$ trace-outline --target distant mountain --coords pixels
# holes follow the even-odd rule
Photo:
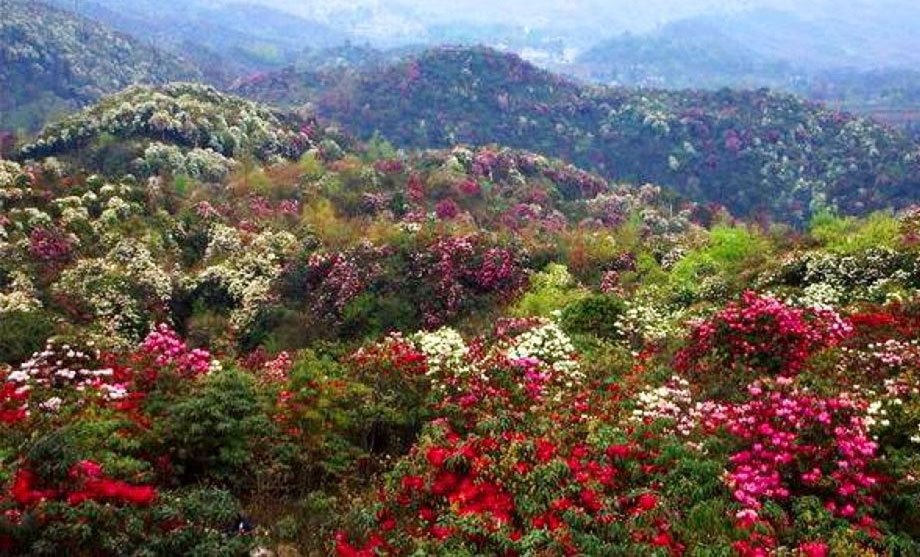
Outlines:
[[[227,84],[244,73],[262,69],[279,68],[295,62],[304,50],[328,48],[346,43],[349,38],[347,34],[324,24],[265,6],[246,3],[219,3],[206,0],[191,0],[166,4],[157,0],[133,0],[129,3],[118,0],[84,0],[76,3],[71,0],[52,0],[60,6],[77,10],[84,15],[163,48],[182,53],[198,61],[211,82]]]
[[[806,21],[784,13],[760,11],[760,17],[741,15],[726,19],[700,17],[672,23],[650,33],[639,35],[623,35],[603,42],[583,53],[565,71],[583,79],[614,85],[677,89],[686,88],[749,88],[770,87],[820,101],[900,127],[908,127],[920,123],[920,72],[898,65],[911,63],[913,52],[899,51],[897,39],[887,46],[892,50],[878,50],[865,57],[863,51],[852,53],[845,46],[849,42],[868,45],[869,50],[884,48],[858,33],[828,28],[827,20]],[[883,61],[888,67],[879,67]]]
[[[584,78],[611,84],[666,88],[700,88],[785,86],[795,77],[796,69],[792,63],[758,53],[717,26],[701,22],[682,21],[664,27],[652,33],[639,35],[626,34],[603,42],[581,54],[573,66],[573,72]]]
[[[366,45],[362,46],[349,44],[337,47],[306,50],[300,54],[294,64],[278,71],[270,72],[254,72],[238,79],[231,85],[230,90],[239,95],[277,106],[292,107],[312,102],[322,96],[330,95],[336,88],[350,84],[361,72],[368,72],[394,64],[421,49],[406,47],[384,51]]]
[[[909,3],[886,0],[875,0],[871,2],[834,2],[832,8],[817,14],[799,15],[787,11],[765,9],[745,11],[729,16],[719,15],[700,16],[686,21],[713,27],[759,54],[769,58],[789,61],[807,69],[849,68],[870,69],[881,67],[911,68],[920,63],[920,52],[916,47],[916,29],[920,22],[920,11]]]
[[[136,83],[162,83],[175,80],[199,79],[202,75],[192,64],[173,54],[165,53],[137,40],[114,31],[98,23],[32,0],[4,0],[0,29],[0,116],[0,130],[36,129],[52,114],[70,112],[107,94]]]
[[[668,185],[696,200],[723,203],[737,215],[764,212],[790,221],[805,219],[811,209],[827,204],[852,213],[912,202],[920,189],[920,157],[914,157],[917,147],[901,134],[880,125],[786,95],[768,91],[665,91],[585,86],[540,69],[515,56],[483,48],[443,48],[431,50],[397,64],[357,74],[325,90],[320,83],[299,99],[285,98],[289,104],[315,103],[321,116],[340,122],[349,131],[366,138],[378,131],[399,146],[436,147],[460,143],[481,144],[494,142],[560,157],[614,179]],[[267,78],[264,89],[253,83],[240,92],[257,99],[269,99],[279,84]]]

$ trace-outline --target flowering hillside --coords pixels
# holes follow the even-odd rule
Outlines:
[[[818,106],[789,95],[766,91],[653,91],[583,86],[536,68],[513,55],[482,48],[438,48],[389,67],[335,80],[324,86],[311,74],[280,87],[277,78],[241,86],[240,93],[263,101],[286,101],[294,105],[316,99],[320,114],[337,121],[359,136],[370,137],[376,130],[400,146],[439,147],[460,143],[487,144],[493,142],[557,156],[616,180],[649,181],[676,189],[692,198],[721,203],[740,216],[767,214],[776,219],[802,224],[815,211],[829,206],[848,214],[862,214],[890,206],[908,206],[920,181],[920,160],[916,145],[899,133],[872,122]]]
[[[308,118],[284,114],[197,85],[129,89],[50,127],[0,171],[0,554],[75,555],[740,555],[912,555],[920,552],[920,211],[908,209],[853,218],[820,211],[802,229],[737,221],[722,207],[688,202],[661,186],[619,184],[549,157],[496,145],[404,152],[377,138],[360,145]]]

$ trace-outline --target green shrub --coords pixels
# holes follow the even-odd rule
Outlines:
[[[18,363],[27,359],[35,352],[41,349],[48,338],[54,331],[54,324],[45,312],[35,311],[30,312],[20,311],[6,313],[0,314],[0,362]]]
[[[693,298],[698,293],[704,278],[716,276],[735,276],[744,269],[751,268],[756,258],[768,255],[770,250],[769,242],[762,236],[746,227],[732,227],[719,225],[711,230],[706,245],[683,255],[673,266],[670,271],[670,287],[684,299]]]
[[[213,481],[242,490],[253,477],[254,451],[259,438],[272,432],[271,424],[263,412],[251,377],[235,368],[213,373],[201,379],[202,383],[195,392],[183,396],[170,406],[169,413],[156,423],[164,441],[164,449],[170,453],[177,472],[183,479]]]
[[[511,309],[512,316],[550,316],[553,312],[560,310],[568,304],[586,295],[585,291],[577,287],[575,280],[564,265],[552,262],[541,271],[533,275],[530,280],[530,287]]]
[[[561,322],[564,329],[568,332],[574,334],[590,334],[605,339],[619,339],[622,335],[616,324],[626,309],[625,303],[617,296],[601,294],[593,295],[572,302],[563,309],[561,316]]]
[[[811,220],[809,229],[811,236],[822,244],[829,251],[843,255],[851,254],[864,251],[870,248],[896,248],[901,237],[899,221],[889,214],[881,212],[875,213],[864,219],[837,216],[825,210],[817,214]]]

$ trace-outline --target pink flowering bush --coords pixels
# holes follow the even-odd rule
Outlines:
[[[500,300],[509,298],[523,286],[526,278],[523,268],[522,255],[509,248],[488,246],[481,238],[473,236],[440,239],[428,247],[426,251],[416,254],[412,260],[416,275],[429,290],[430,294],[423,309],[425,325],[431,327],[439,325],[454,316],[471,303],[476,295],[496,295]]]
[[[207,350],[199,349],[189,349],[183,340],[165,324],[160,323],[150,332],[140,345],[140,353],[152,357],[155,364],[159,366],[172,366],[181,374],[194,376],[206,373],[212,368],[212,359],[210,354]]]
[[[755,382],[747,388],[751,399],[743,403],[707,407],[702,413],[701,421],[705,428],[724,428],[739,448],[729,458],[729,465],[725,481],[734,498],[743,508],[737,515],[743,520],[755,522],[767,501],[788,504],[800,497],[817,496],[830,513],[865,526],[873,525],[870,513],[881,487],[881,479],[873,469],[878,465],[878,445],[870,436],[864,408],[857,402],[844,397],[824,398],[788,387],[788,380],[779,379],[774,382]]]
[[[42,228],[36,228],[29,234],[29,252],[31,256],[39,260],[50,262],[60,262],[69,258],[74,247],[74,238],[62,230]]]

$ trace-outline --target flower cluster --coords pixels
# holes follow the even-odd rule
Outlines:
[[[34,228],[29,237],[29,253],[37,259],[45,261],[57,261],[66,260],[70,255],[74,245],[74,238],[60,230],[41,228]]]
[[[347,305],[356,297],[361,294],[381,271],[380,262],[387,254],[386,250],[377,248],[369,244],[363,244],[359,247],[343,252],[317,252],[310,255],[307,265],[310,276],[309,285],[313,287],[313,309],[316,314],[324,317],[341,315]]]
[[[550,321],[538,325],[521,333],[511,340],[505,354],[507,358],[513,362],[518,362],[524,369],[532,372],[535,365],[545,364],[552,377],[546,378],[567,390],[571,390],[585,378],[581,370],[575,349],[570,339],[557,323]]]
[[[880,479],[870,471],[877,457],[878,445],[870,437],[863,410],[854,402],[844,397],[824,398],[785,387],[789,382],[778,379],[776,383],[753,383],[748,389],[751,399],[745,403],[725,406],[703,418],[708,427],[721,426],[742,444],[742,449],[729,457],[730,466],[725,479],[735,498],[744,508],[744,517],[755,518],[767,500],[785,501],[792,497],[815,495],[820,496],[828,510],[845,518],[855,520],[863,517],[874,502]]]
[[[457,314],[477,294],[495,294],[506,297],[515,292],[524,284],[526,276],[522,268],[521,256],[505,248],[487,247],[482,238],[474,236],[441,238],[424,251],[414,256],[414,266],[418,277],[433,288],[431,307],[425,309],[425,324],[432,327],[442,324],[445,320]]]
[[[832,310],[792,308],[775,299],[749,291],[744,293],[739,301],[731,303],[708,320],[697,322],[691,331],[686,346],[677,355],[675,365],[676,369],[699,375],[723,373],[727,370],[789,376],[801,371],[812,354],[818,350],[840,344],[851,332],[851,326]]]
[[[156,365],[163,367],[172,367],[181,374],[192,376],[204,374],[220,367],[219,362],[212,359],[210,352],[200,348],[189,349],[185,342],[165,324],[160,323],[150,332],[140,345],[140,352],[151,357]]]
[[[457,357],[451,354],[454,350],[462,354],[465,347],[462,339],[452,329],[443,329],[435,333],[421,334],[414,336],[412,340],[406,339],[401,333],[393,333],[381,341],[369,346],[363,347],[354,353],[350,359],[353,364],[359,366],[372,366],[375,373],[387,375],[391,374],[409,376],[429,375],[429,365],[444,366]]]
[[[29,417],[31,410],[36,408],[49,413],[56,413],[66,404],[82,405],[94,395],[100,400],[113,402],[122,400],[127,396],[128,378],[114,368],[105,364],[98,350],[84,350],[68,344],[57,344],[49,340],[44,349],[38,352],[6,376],[3,388],[7,417],[22,419]]]
[[[27,467],[20,468],[17,472],[10,490],[13,500],[22,507],[30,507],[48,500],[60,499],[72,506],[80,505],[86,501],[95,501],[144,506],[150,504],[157,496],[156,488],[149,485],[136,485],[106,477],[101,466],[97,463],[89,460],[83,460],[73,465],[68,474],[70,481],[58,488],[39,488],[37,475]]]
[[[663,385],[659,387],[649,387],[638,394],[636,398],[636,407],[632,413],[632,420],[641,423],[650,423],[662,420],[669,423],[669,429],[688,437],[696,425],[695,416],[693,416],[692,395],[689,386],[689,382],[678,376],[674,376]]]

